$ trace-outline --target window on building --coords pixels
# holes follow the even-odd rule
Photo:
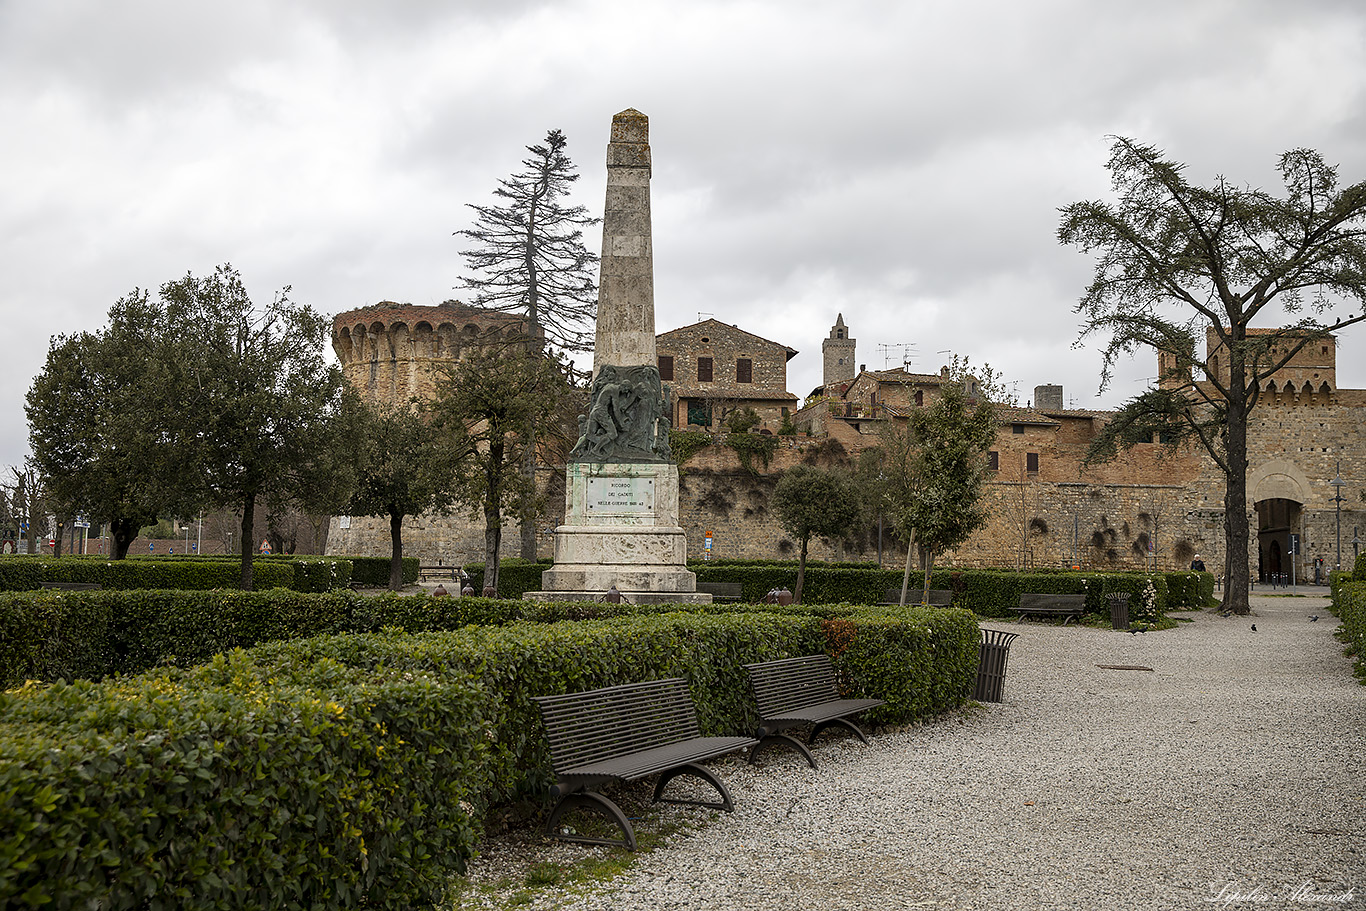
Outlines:
[[[674,356],[660,355],[658,358],[658,368],[661,381],[674,381]]]
[[[924,395],[923,390],[916,390],[914,397],[914,402],[916,406],[923,406],[924,402]]]
[[[1038,453],[1026,453],[1026,471],[1032,473],[1037,473],[1039,470],[1039,457]]]
[[[713,382],[713,359],[710,357],[699,357],[697,364],[697,380],[700,382]]]
[[[1024,434],[1024,425],[1020,424],[1012,424],[1012,433],[1017,435]]]
[[[687,400],[687,420],[689,425],[695,425],[706,427],[711,425],[711,404],[705,400]]]
[[[988,453],[989,469],[993,471],[999,471],[999,453],[996,451],[992,451]]]
[[[752,359],[748,358],[738,358],[736,362],[736,383],[752,383],[753,370]]]

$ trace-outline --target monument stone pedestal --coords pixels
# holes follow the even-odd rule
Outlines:
[[[525,593],[524,597],[540,600],[597,600],[614,587],[631,603],[711,603],[711,594],[696,592],[696,576],[686,568],[686,537],[679,523],[679,485],[669,440],[670,393],[659,375],[655,345],[648,117],[630,108],[614,116],[607,151],[607,177],[593,371],[588,413],[580,416],[580,439],[568,455],[565,524],[555,530],[554,565],[542,574],[542,591]]]
[[[578,462],[567,465],[566,523],[555,530],[554,566],[542,573],[543,591],[525,593],[525,597],[540,600],[573,600],[602,597],[613,586],[631,603],[711,603],[712,595],[696,592],[696,575],[686,568],[686,536],[678,521],[678,471],[676,465],[660,463],[604,463]]]

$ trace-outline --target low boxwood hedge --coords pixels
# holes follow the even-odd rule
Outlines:
[[[350,581],[370,587],[384,587],[389,584],[391,563],[391,557],[355,556],[345,556],[352,565]],[[415,557],[402,557],[401,562],[402,581],[405,586],[417,582],[419,577],[420,561]]]
[[[884,612],[862,609],[832,620],[804,613],[666,614],[550,624],[521,623],[424,634],[385,632],[276,642],[229,654],[192,669],[163,668],[138,677],[12,691],[0,696],[0,906],[37,908],[410,907],[435,901],[447,876],[470,854],[481,814],[490,804],[518,797],[544,800],[552,776],[532,697],[670,676],[688,679],[704,735],[752,732],[756,721],[742,664],[829,650],[847,694],[887,698],[871,723],[915,721],[963,703],[975,673],[979,641],[975,620],[966,611],[913,609]]]
[[[903,723],[927,718],[962,704],[975,678],[980,642],[975,618],[966,611],[911,608],[889,612],[855,608],[844,616],[827,620],[813,614],[671,612],[547,624],[518,622],[499,627],[471,627],[439,633],[413,634],[389,630],[378,634],[329,637],[264,644],[251,652],[268,676],[325,659],[345,666],[401,668],[415,672],[471,674],[503,701],[493,737],[499,754],[492,802],[528,795],[541,796],[551,777],[532,697],[673,676],[689,679],[703,735],[751,731],[755,722],[743,663],[829,651],[848,693],[887,699],[889,704],[866,716],[870,723]]]
[[[0,593],[0,686],[15,686],[26,680],[99,679],[109,675],[137,673],[162,663],[189,667],[233,647],[250,647],[263,641],[339,633],[375,631],[389,626],[412,632],[458,629],[468,624],[501,625],[521,620],[544,622],[676,611],[677,605],[647,606],[593,602],[548,603],[502,599],[385,595],[369,599],[344,590],[309,595],[278,589],[264,592],[121,591]],[[1085,592],[1091,612],[1109,616],[1105,593],[1130,591],[1130,618],[1135,621],[1153,621],[1160,606],[1173,600],[1167,587],[1175,578],[1186,597],[1212,594],[1210,574],[1107,575],[1055,573],[1025,576],[993,572],[973,573],[935,573],[934,586],[956,590],[955,605],[991,616],[1012,616],[1003,606],[1017,602],[1020,591]],[[840,601],[793,606],[792,612],[825,619],[848,614],[857,608]],[[751,607],[725,603],[687,608],[698,613],[731,613]],[[856,570],[837,570],[834,579]]]
[[[485,790],[490,749],[485,733],[494,701],[468,678],[317,662],[286,677],[266,677],[247,654],[239,652],[190,671],[166,669],[140,677],[19,690],[0,695],[0,907],[57,909],[356,908],[405,909],[437,901],[451,873],[472,853],[477,830],[470,797]]]
[[[1209,573],[1106,573],[1053,570],[1024,572],[993,570],[961,570],[949,568],[933,571],[930,588],[954,590],[955,604],[987,617],[1014,617],[1011,608],[1025,592],[1087,594],[1087,611],[1108,617],[1109,607],[1103,595],[1113,592],[1130,592],[1130,617],[1152,620],[1167,610],[1204,606],[1213,593],[1214,577]],[[803,598],[807,603],[879,603],[888,589],[901,588],[903,571],[846,566],[828,567],[808,565]],[[797,567],[787,563],[717,563],[689,564],[701,582],[740,582],[746,602],[757,603],[770,589],[795,587]],[[911,572],[909,599],[917,601],[923,586],[923,572]]]
[[[44,582],[91,583],[113,590],[158,589],[206,590],[237,587],[240,580],[240,562],[238,558],[193,557],[142,557],[123,560],[79,556],[58,558],[44,557],[0,558],[0,591],[29,591],[39,589]],[[347,560],[316,557],[287,557],[283,558],[260,558],[253,561],[253,587],[258,590],[280,588],[317,592],[346,587],[351,577],[351,563]]]
[[[1366,582],[1350,581],[1342,578],[1333,588],[1333,609],[1342,622],[1339,636],[1347,643],[1347,653],[1355,657],[1357,673],[1366,683]],[[1343,573],[1334,575],[1347,576]]]

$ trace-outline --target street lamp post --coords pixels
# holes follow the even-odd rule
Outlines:
[[[1336,534],[1337,540],[1337,550],[1336,567],[1337,571],[1341,571],[1341,533],[1340,514],[1342,499],[1342,488],[1345,484],[1340,475],[1340,459],[1337,463],[1337,472],[1333,480],[1329,482],[1335,489],[1335,495],[1333,499],[1335,503]]]

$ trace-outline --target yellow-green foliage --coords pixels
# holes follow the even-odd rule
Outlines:
[[[267,675],[243,652],[189,671],[174,669],[109,682],[22,688],[0,696],[0,908],[410,908],[436,899],[449,876],[472,853],[476,832],[468,796],[483,789],[488,757],[485,716],[493,705],[484,691],[466,678],[317,663],[278,677]]]
[[[703,734],[751,733],[756,722],[743,664],[825,651],[833,655],[844,692],[888,700],[870,721],[888,723],[920,720],[963,703],[975,674],[979,639],[975,620],[966,610],[827,607],[776,612],[671,612],[552,623],[520,622],[419,634],[392,630],[268,643],[187,669],[165,668],[105,682],[26,687],[0,696],[0,906],[25,908],[412,907],[434,898],[448,874],[469,856],[482,812],[491,804],[524,796],[543,800],[552,775],[532,697],[672,676],[688,679]],[[578,605],[547,605],[547,618],[580,610]],[[442,605],[456,599],[407,599]]]

